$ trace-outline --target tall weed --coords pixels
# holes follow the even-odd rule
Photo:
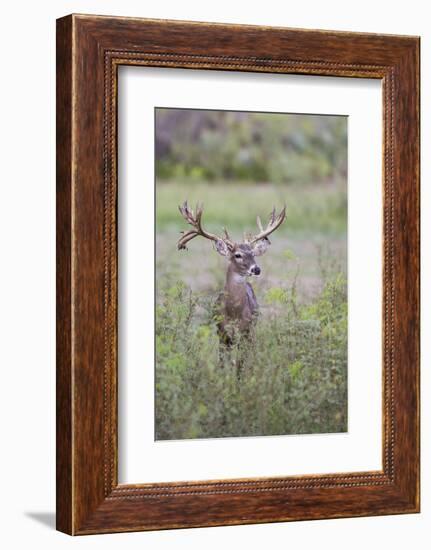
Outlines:
[[[321,293],[309,303],[298,303],[295,286],[270,288],[266,292],[252,342],[241,342],[220,364],[218,339],[214,319],[214,304],[217,294],[195,293],[183,283],[174,283],[167,278],[159,289],[156,318],[156,439],[214,438],[221,437],[344,432],[347,428],[347,287],[344,273],[328,277]],[[238,380],[235,360],[240,354],[245,360]]]

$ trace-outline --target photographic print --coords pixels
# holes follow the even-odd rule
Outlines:
[[[155,322],[155,440],[334,433],[347,431],[347,125],[346,116],[165,108],[155,108],[155,195],[156,223],[155,272],[156,301]]]

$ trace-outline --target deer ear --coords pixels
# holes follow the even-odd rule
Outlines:
[[[230,251],[229,250],[228,246],[225,241],[221,240],[223,239],[217,239],[219,240],[215,241],[215,247],[218,253],[223,256],[228,256]]]
[[[264,238],[256,242],[254,246],[253,247],[253,255],[256,256],[260,256],[264,254],[270,246],[270,242],[268,238]]]

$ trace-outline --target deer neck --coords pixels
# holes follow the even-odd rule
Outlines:
[[[240,289],[245,288],[247,280],[247,276],[241,274],[237,272],[232,264],[228,268],[226,279],[226,283],[225,286],[226,290],[232,289],[233,291]]]
[[[242,275],[236,271],[232,265],[230,265],[227,272],[225,288],[225,298],[227,307],[233,307],[233,308],[241,306],[241,305],[246,298],[247,291],[246,282],[247,284],[247,279],[245,275]]]

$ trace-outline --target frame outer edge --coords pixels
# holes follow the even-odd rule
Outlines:
[[[205,516],[201,521],[185,521],[183,506],[189,497],[180,495],[160,506],[160,513],[177,510],[166,524],[161,516],[153,523],[147,515],[155,514],[153,504],[140,503],[126,496],[114,501],[110,497],[111,482],[102,486],[102,468],[97,460],[104,456],[100,442],[100,422],[96,427],[93,415],[100,409],[99,393],[100,373],[99,369],[100,345],[91,339],[99,334],[84,333],[87,327],[94,331],[95,326],[74,326],[74,320],[88,322],[87,313],[102,315],[93,295],[90,300],[87,276],[94,282],[100,283],[99,263],[100,249],[98,244],[100,212],[99,208],[100,188],[96,192],[93,187],[99,176],[101,167],[90,163],[101,143],[99,134],[101,79],[99,64],[104,50],[109,50],[113,41],[121,45],[120,29],[116,28],[117,18],[109,18],[108,26],[96,24],[93,17],[71,15],[57,21],[57,277],[57,529],[70,534],[230,524],[225,517],[215,521]],[[413,491],[411,483],[418,481],[418,456],[417,421],[406,417],[407,413],[418,414],[418,358],[414,352],[411,360],[413,373],[409,376],[405,366],[402,375],[407,377],[413,403],[407,412],[404,396],[400,400],[400,412],[407,424],[410,447],[406,461],[409,472],[407,478],[400,468],[401,493],[394,494],[389,486],[384,494],[370,488],[365,493],[381,498],[380,504],[367,512],[357,508],[332,514],[325,508],[314,517],[338,517],[412,512],[412,498],[418,499],[418,491]],[[418,227],[413,215],[418,205],[418,178],[413,177],[414,183],[411,196],[407,219],[414,234],[406,239],[412,244],[414,261],[419,260],[417,253]],[[416,48],[413,56],[418,62],[418,40],[411,37],[401,40],[388,36],[390,56],[400,55],[400,50],[412,52],[415,39]],[[253,515],[247,519],[242,512],[233,523],[254,523],[306,519],[300,515],[259,519]],[[414,326],[411,335],[415,340],[409,347],[417,349],[418,303],[407,309]],[[83,247],[89,206],[95,207],[89,247]],[[136,41],[132,43],[137,52],[149,40],[158,45],[158,38],[141,38],[134,27]],[[417,99],[418,76],[415,69],[406,89]],[[95,86],[91,89],[79,79],[90,69],[94,69]],[[110,442],[116,427],[110,425],[109,416],[103,423],[103,431]],[[414,268],[403,274],[413,283],[418,283],[418,275]],[[413,154],[408,163],[418,175],[418,155]],[[127,508],[137,517],[126,522]],[[371,49],[369,43],[361,55],[365,60]],[[82,142],[93,137],[96,133],[96,143],[87,142],[91,150]],[[418,111],[407,110],[414,120],[418,120]],[[355,76],[369,77],[369,71],[359,71]],[[165,29],[166,21],[153,22],[158,27]],[[89,262],[90,252],[96,252],[97,260]],[[405,160],[397,157],[399,165],[406,166]],[[97,391],[97,396],[91,395],[86,387]],[[216,503],[221,506],[225,499],[219,498]],[[369,36],[372,41],[384,35]],[[395,498],[392,507],[386,499]],[[325,74],[334,74],[332,66]],[[93,109],[90,118],[87,112],[92,105]],[[108,391],[110,400],[116,395]],[[96,460],[89,469],[89,460]],[[76,374],[76,393],[73,387]],[[352,487],[352,494],[360,494]],[[312,51],[309,43],[306,51]],[[91,266],[99,271],[90,271]],[[397,131],[401,130],[397,120]],[[295,30],[284,29],[296,34]],[[75,341],[76,357],[73,349]],[[106,246],[106,233],[103,237]]]
[[[73,98],[73,60],[73,16],[69,16],[56,20],[56,149],[56,278],[56,529],[71,535],[74,531],[73,518],[73,432],[73,404],[72,393],[73,389],[72,340],[72,174],[73,157],[72,150],[73,137],[72,120]]]
[[[395,272],[395,295],[397,312],[395,322],[397,337],[403,341],[397,360],[398,370],[396,409],[396,417],[399,451],[396,455],[398,460],[397,469],[399,474],[397,482],[412,512],[420,512],[420,170],[420,38],[413,38],[408,53],[401,58],[397,67],[395,128],[396,136],[395,155],[399,160],[395,183],[398,199],[396,203],[395,244],[397,248]]]

